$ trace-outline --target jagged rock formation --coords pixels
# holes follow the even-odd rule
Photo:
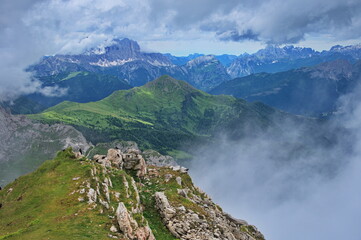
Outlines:
[[[263,240],[263,235],[253,226],[249,225],[244,221],[235,219],[225,213],[203,192],[193,185],[192,181],[185,168],[181,167],[159,167],[151,165],[146,165],[142,155],[134,149],[127,152],[122,152],[118,149],[109,149],[106,155],[95,155],[91,161],[78,152],[72,153],[71,148],[60,152],[54,160],[45,163],[35,172],[20,178],[7,186],[0,193],[0,238],[12,239],[14,237],[25,239],[39,239],[39,237],[53,239],[72,239],[76,236],[87,236],[91,239],[102,239],[106,238],[128,240],[153,240],[157,239],[182,240],[198,239],[203,240]],[[51,214],[47,214],[48,209],[52,209]],[[36,192],[31,188],[37,186]],[[39,209],[34,213],[33,208]],[[51,226],[56,223],[56,227]]]
[[[175,237],[182,239],[240,239],[245,240],[264,239],[263,235],[253,226],[248,225],[246,221],[236,219],[223,212],[217,205],[213,203],[207,195],[203,192],[204,199],[196,195],[192,194],[192,197],[188,197],[189,189],[179,189],[178,194],[202,207],[201,214],[197,213],[190,209],[187,209],[183,206],[175,207],[171,206],[166,195],[162,192],[157,192],[155,195],[157,206],[163,218],[164,223]],[[246,231],[250,234],[245,234]],[[201,192],[198,188],[197,191]]]
[[[152,150],[146,150],[141,153],[146,161],[147,164],[157,166],[159,167],[164,166],[176,166],[178,165],[174,159],[173,157],[169,156],[162,155],[156,151]]]
[[[140,153],[140,151],[135,149],[131,149],[126,152],[127,153],[123,153],[118,149],[109,149],[107,155],[95,155],[93,158],[95,161],[101,164],[105,167],[108,167],[113,166],[117,168],[122,169],[132,170],[136,170],[136,176],[139,177],[143,177],[147,174],[147,169],[145,161]]]
[[[149,166],[150,170],[148,174],[148,168],[139,150],[135,149],[128,149],[125,154],[118,149],[109,149],[107,155],[94,155],[93,160],[101,165],[103,174],[109,172],[113,168],[135,171],[135,176],[139,178],[139,183],[141,191],[149,191],[146,187],[142,187],[146,185],[150,186],[161,181],[170,184],[176,183],[175,188],[159,192],[155,192],[154,195],[156,206],[164,224],[174,237],[184,240],[199,239],[209,240],[213,239],[246,240],[253,240],[264,239],[263,235],[253,226],[242,220],[238,220],[223,212],[219,206],[214,203],[206,194],[192,184],[185,168],[177,166],[165,167]],[[125,176],[123,176],[123,181],[125,188],[125,197],[130,197],[129,191],[131,186],[136,201],[134,202],[129,213],[123,202],[119,202],[115,213],[118,224],[119,232],[127,239],[146,239],[150,240],[155,238],[150,228],[146,222],[141,228],[131,215],[142,213],[144,209],[141,202],[140,196],[141,194],[133,177],[129,182]],[[88,193],[88,204],[96,204],[97,200],[102,205],[108,209],[110,205],[109,190],[109,177],[105,177],[102,191],[106,197],[101,201],[101,197],[97,197],[97,192],[99,195],[99,184],[97,184],[96,190],[89,188]],[[99,179],[93,174],[98,170],[94,170],[92,174],[95,180]],[[111,232],[117,233],[116,229],[113,225]],[[120,194],[118,193],[113,193],[118,199]],[[172,205],[167,196],[168,194],[172,200]],[[184,185],[181,177],[186,178]]]
[[[8,113],[0,107],[0,185],[3,185],[23,174],[27,173],[34,170],[44,161],[54,157],[54,153],[65,148],[70,147],[86,151],[90,146],[82,134],[70,126],[59,124],[50,125],[46,124],[36,123],[29,119],[23,116],[15,116]]]
[[[151,149],[143,150],[142,152],[136,142],[132,141],[122,141],[116,140],[116,141],[105,143],[100,143],[92,147],[89,151],[87,155],[88,158],[92,158],[96,155],[100,155],[105,156],[103,155],[109,153],[104,149],[111,149],[115,150],[112,155],[117,155],[119,151],[123,153],[128,153],[128,152],[137,154],[141,154],[145,161],[147,165],[151,165],[160,167],[165,166],[178,166],[178,165],[174,158],[168,155],[163,155],[156,151]],[[115,156],[112,157],[115,158]]]

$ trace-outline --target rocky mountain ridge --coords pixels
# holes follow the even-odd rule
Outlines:
[[[140,151],[136,149],[129,149],[125,152],[115,149],[109,149],[106,155],[95,155],[91,161],[78,152],[72,153],[70,148],[59,153],[57,158],[44,164],[40,169],[29,175],[20,178],[0,191],[0,237],[6,236],[7,239],[30,238],[41,236],[53,239],[63,239],[63,237],[85,236],[82,232],[91,230],[87,239],[103,239],[108,238],[130,240],[179,239],[184,240],[196,239],[209,240],[260,240],[264,239],[263,235],[253,226],[242,220],[238,220],[223,212],[207,195],[194,185],[185,168],[178,166],[172,166],[158,167],[147,164]],[[60,208],[64,203],[68,205],[66,211],[60,210],[49,215],[37,212],[27,218],[22,218],[23,225],[14,221],[20,217],[13,214],[22,209],[26,215],[40,193],[47,197],[40,207]],[[38,186],[43,190],[33,192],[29,191],[28,184],[38,184],[43,181],[53,185],[52,190],[59,188],[56,181],[58,175],[62,175],[61,180],[67,188],[57,195],[47,195],[50,190],[43,185]],[[73,228],[63,228],[71,223]],[[57,219],[56,225],[52,225],[53,219]],[[27,225],[26,231],[22,228]]]

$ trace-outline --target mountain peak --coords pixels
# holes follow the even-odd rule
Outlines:
[[[340,52],[351,51],[356,50],[356,51],[361,49],[361,44],[359,43],[360,44],[346,46],[338,45],[332,46],[330,50],[330,52]]]
[[[259,51],[255,54],[254,55],[262,59],[270,59],[272,60],[286,58],[300,58],[309,57],[315,54],[315,50],[314,50],[310,48],[300,47],[296,47],[292,45],[287,45],[283,47],[280,47],[276,45],[269,45],[264,49],[259,50]]]
[[[128,53],[133,53],[133,54],[138,53],[140,52],[140,48],[139,44],[136,41],[126,38],[122,39],[114,39],[113,42],[115,43],[107,47],[106,48],[107,53],[123,53],[121,54]]]
[[[199,91],[186,82],[181,80],[178,80],[173,78],[168,75],[164,75],[152,81],[147,83],[144,87],[145,88],[156,90],[169,93],[170,92],[175,92],[180,90],[182,92],[188,93],[192,92]]]
[[[188,66],[192,68],[193,67],[195,67],[199,65],[210,64],[220,64],[219,60],[213,55],[203,55],[205,56],[200,56],[188,62],[187,65]]]

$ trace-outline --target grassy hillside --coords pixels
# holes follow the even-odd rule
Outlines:
[[[77,158],[70,148],[58,153],[55,159],[46,162],[35,172],[19,178],[0,191],[0,239],[18,240],[27,239],[50,239],[54,240],[87,239],[105,240],[111,238],[128,240],[133,239],[155,239],[137,235],[138,230],[145,234],[145,229],[150,229],[156,240],[177,240],[177,231],[181,236],[193,231],[196,237],[202,229],[212,235],[217,232],[223,234],[219,231],[217,223],[223,224],[221,229],[227,232],[234,231],[244,239],[263,240],[263,236],[252,226],[243,221],[235,220],[222,212],[221,208],[212,202],[205,193],[193,185],[191,178],[186,172],[167,167],[145,166],[144,176],[136,177],[136,168],[122,168],[112,162],[108,165],[92,161],[84,157]],[[177,211],[177,215],[171,218],[175,221],[188,221],[189,230],[179,229],[176,225],[172,228],[165,215],[156,193],[162,193],[168,204],[168,210]],[[103,157],[104,161],[109,161],[109,151],[108,155]],[[187,193],[183,195],[179,192],[181,188]],[[209,228],[204,228],[204,223],[208,224]],[[124,206],[120,213],[120,205]]]
[[[0,193],[0,239],[62,239],[66,240],[71,239],[109,239],[108,235],[110,227],[116,222],[107,216],[115,213],[99,205],[93,208],[85,201],[79,201],[80,194],[79,189],[84,182],[90,182],[91,186],[96,188],[94,180],[91,180],[91,172],[94,167],[98,168],[100,180],[105,176],[101,172],[101,166],[95,166],[93,162],[85,160],[80,162],[69,149],[58,153],[55,159],[46,162],[36,171],[28,175],[21,177],[14,182],[5,187]],[[146,218],[152,222],[151,227],[157,239],[164,240],[173,240],[175,239],[163,225],[159,215],[156,211],[154,205],[149,205],[145,200],[145,206],[149,207],[145,213]],[[121,192],[120,199],[130,210],[135,201],[135,196],[126,197],[124,186],[122,180],[124,176],[129,182],[132,178],[123,170],[119,170],[113,169],[111,176],[113,184],[113,190]],[[111,194],[112,207],[117,208],[116,202]],[[148,201],[152,201],[148,195]]]
[[[270,108],[259,103],[251,104],[230,96],[215,96],[205,93],[194,88],[185,82],[174,79],[168,76],[164,76],[141,87],[118,91],[103,100],[96,102],[84,103],[64,102],[39,114],[30,116],[31,118],[51,123],[60,122],[73,125],[81,131],[90,140],[94,143],[110,141],[115,139],[130,140],[139,142],[143,148],[153,148],[163,151],[167,151],[178,148],[183,144],[192,143],[197,139],[208,139],[218,132],[228,130],[240,135],[244,126],[259,128],[263,128],[273,124],[272,114],[281,114]]]
[[[70,151],[66,151],[59,154],[54,160],[45,162],[38,170],[31,174],[21,177],[0,192],[0,202],[3,206],[0,210],[0,239],[49,239],[75,239],[106,239],[106,232],[104,224],[107,220],[107,216],[103,216],[94,211],[89,211],[87,204],[78,201],[76,195],[71,195],[71,192],[77,188],[78,182],[71,179],[77,177],[84,178],[89,177],[91,165],[85,164],[82,165],[76,162]]]

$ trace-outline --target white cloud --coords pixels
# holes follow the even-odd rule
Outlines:
[[[358,225],[361,217],[361,192],[359,186],[361,179],[361,97],[361,88],[356,88],[352,94],[340,98],[340,115],[334,119],[326,129],[325,133],[332,133],[327,144],[321,140],[326,138],[317,138],[318,131],[306,131],[303,125],[281,122],[277,122],[283,126],[281,131],[273,129],[259,134],[254,138],[249,137],[239,141],[233,141],[223,137],[214,145],[199,149],[198,157],[191,168],[191,173],[196,184],[198,184],[218,202],[226,211],[255,225],[265,234],[266,239],[275,240],[318,240],[322,239],[335,240],[341,239],[360,240],[361,230]]]

